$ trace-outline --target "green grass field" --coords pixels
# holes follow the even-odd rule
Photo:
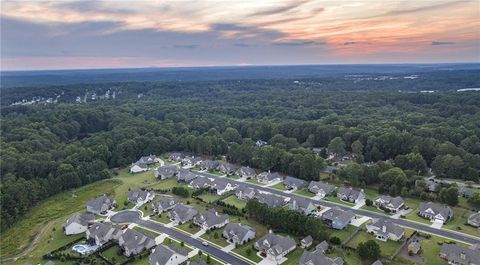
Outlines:
[[[336,203],[344,205],[351,207],[355,205],[356,204],[351,203],[341,200],[336,197],[327,197],[323,199],[325,199],[325,200]]]
[[[330,235],[330,237],[336,236],[337,237],[343,242],[357,230],[357,227],[356,227],[352,225],[349,225],[343,230],[329,229]]]
[[[233,195],[224,199],[223,202],[234,206],[241,210],[245,208],[247,202],[239,199],[234,195]]]
[[[358,248],[357,247],[360,243],[365,242],[369,240],[373,240],[378,243],[381,249],[381,255],[387,257],[388,257],[394,254],[397,249],[401,246],[401,243],[390,240],[386,241],[388,242],[383,242],[379,240],[376,240],[374,235],[369,234],[364,231],[362,231],[358,233],[347,243],[347,246],[354,248]]]
[[[216,201],[222,197],[218,195],[213,193],[205,193],[199,196],[198,197],[202,199],[204,201],[208,203],[212,203]]]
[[[252,241],[242,246],[239,246],[232,251],[256,263],[260,262],[262,259],[256,255],[256,253],[257,251],[252,248],[253,245],[255,241]],[[248,251],[246,250],[250,249],[250,255],[247,254]]]
[[[441,245],[440,244],[446,241],[442,238],[436,236],[432,236],[429,240],[425,239],[420,241],[421,246],[423,251],[422,250],[422,254],[426,259],[426,265],[441,265],[448,264],[447,262],[439,257],[439,253],[441,249]]]
[[[266,185],[262,183],[257,180],[258,179],[253,178],[248,180],[247,181],[247,182],[258,185],[262,186]]]
[[[297,247],[294,251],[290,253],[286,256],[287,258],[287,260],[281,264],[288,265],[298,265],[300,260],[301,255],[302,255],[304,250],[301,248]]]
[[[295,194],[308,197],[313,197],[316,195],[310,192],[306,189],[299,189],[301,190],[297,190],[293,192]]]
[[[128,258],[122,254],[118,255],[119,252],[120,254],[120,248],[118,245],[114,245],[114,246],[101,253],[101,255],[105,257],[106,259],[115,264],[120,264],[127,260]]]
[[[167,213],[163,213],[159,216],[160,215],[151,216],[150,219],[161,223],[166,224],[170,223],[171,221],[168,216]]]
[[[208,233],[208,234],[206,233],[201,236],[201,238],[213,243],[222,247],[229,245],[229,243],[222,237],[222,233],[223,229],[217,229],[215,230]],[[215,233],[217,234],[217,238],[215,238]]]
[[[472,235],[479,237],[480,237],[480,229],[476,228],[473,227],[466,224],[467,221],[469,216],[475,212],[463,208],[457,207],[453,207],[454,215],[453,213],[453,218],[446,223],[442,228],[450,229],[453,230],[467,234]]]
[[[284,184],[282,183],[284,182],[280,182],[276,184],[270,187],[273,188],[283,191],[286,191],[287,190]]]
[[[191,234],[194,234],[200,231],[200,227],[199,227],[195,225],[191,222],[187,222],[187,223],[182,224],[175,227],[177,228]]]

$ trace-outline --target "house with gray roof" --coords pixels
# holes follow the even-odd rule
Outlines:
[[[63,224],[63,228],[64,232],[66,235],[79,234],[85,232],[88,228],[88,227],[94,223],[94,218],[95,220],[94,214],[87,214],[81,215],[80,213],[76,212]]]
[[[472,214],[471,214],[468,219],[467,222],[470,225],[474,227],[479,227],[480,229],[480,212]]]
[[[152,208],[154,213],[156,213],[160,214],[164,212],[166,212],[170,210],[176,205],[180,203],[180,201],[174,198],[167,197],[163,197],[161,200],[156,202],[152,203]]]
[[[254,169],[249,167],[241,167],[235,171],[235,174],[241,177],[249,179],[255,177],[256,175],[256,173]]]
[[[373,204],[379,208],[380,209],[389,212],[396,213],[404,207],[405,203],[405,201],[400,196],[394,197],[393,197],[386,195],[380,195],[373,200]]]
[[[185,156],[181,161],[182,165],[188,167],[192,167],[200,165],[203,159],[199,157],[189,156]]]
[[[152,248],[156,245],[155,243],[155,239],[136,230],[132,229],[126,229],[122,235],[118,238],[119,245],[124,251],[124,255],[128,257],[132,255],[138,255],[143,251]]]
[[[443,224],[453,217],[453,211],[450,207],[443,205],[437,204],[430,202],[426,203],[422,202],[419,206],[419,211],[416,213],[420,216],[433,222],[443,223]]]
[[[351,187],[340,187],[337,193],[337,198],[348,202],[355,203],[355,204],[359,202],[364,199],[365,199],[365,195],[362,188],[362,190],[355,189]]]
[[[299,262],[299,265],[343,265],[344,261],[339,257],[333,259],[325,255],[325,253],[329,246],[327,242],[323,241],[318,245],[316,247],[313,251],[307,251],[305,250],[302,255]]]
[[[329,209],[322,214],[321,219],[328,225],[332,228],[336,229],[341,230],[347,227],[351,222],[355,215],[351,210],[347,210],[345,211],[341,209],[338,207],[334,207]]]
[[[307,237],[303,238],[300,242],[302,248],[308,248],[311,244],[312,246],[313,240],[313,239],[309,234]]]
[[[86,206],[87,212],[100,215],[102,214],[106,214],[108,210],[109,210],[113,209],[116,205],[116,201],[112,198],[108,196],[104,195],[103,195],[99,197],[91,200],[87,202]]]
[[[301,189],[306,187],[307,186],[307,182],[301,179],[295,178],[296,177],[287,176],[283,182],[285,186],[288,190],[297,189]]]
[[[290,210],[292,210],[300,212],[306,215],[309,215],[316,211],[317,207],[317,206],[313,204],[311,200],[305,198],[299,197],[294,197],[289,201],[288,206]]]
[[[383,218],[379,219],[378,219],[373,222],[366,225],[367,232],[375,235],[378,240],[386,242],[388,240],[397,241],[401,239],[404,235],[405,234],[404,229],[390,221]]]
[[[438,183],[432,180],[427,180],[419,179],[421,180],[416,180],[415,185],[417,186],[421,184],[419,183],[424,183],[425,185],[425,191],[432,192],[439,192],[440,188],[441,188],[441,184]]]
[[[322,169],[321,172],[329,174],[332,174],[338,169],[332,166],[326,165],[328,166],[324,166],[326,167]]]
[[[380,260],[376,260],[376,261],[371,264],[373,265],[383,265],[383,264]]]
[[[282,180],[282,178],[279,173],[275,172],[271,173],[272,172],[263,172],[259,174],[256,177],[258,181],[264,184],[270,184]]]
[[[184,263],[188,258],[188,254],[184,249],[177,248],[173,245],[167,246],[160,244],[155,247],[149,257],[149,265],[179,265]]]
[[[243,200],[249,200],[254,199],[257,193],[257,191],[253,188],[244,186],[240,186],[236,191],[235,194],[238,199]]]
[[[211,209],[203,212],[199,214],[193,218],[193,223],[201,227],[202,229],[209,230],[222,227],[226,225],[229,221],[229,216],[226,214],[222,215],[218,213],[215,209]]]
[[[174,161],[177,162],[181,162],[181,161],[185,156],[186,155],[180,152],[172,152],[171,154],[170,152],[169,159]]]
[[[255,249],[256,249],[268,258],[275,261],[279,261],[289,253],[295,250],[296,246],[296,243],[294,239],[288,236],[283,236],[274,234],[270,232],[266,235],[257,241],[254,245]]]
[[[476,245],[471,246],[473,247],[468,248],[455,244],[448,244],[444,243],[441,248],[439,256],[450,264],[463,265],[476,265],[480,264],[480,248]]]
[[[218,170],[219,166],[220,166],[220,162],[215,160],[205,160],[201,162],[200,165],[199,164],[201,170],[205,170],[209,171]]]
[[[419,242],[417,241],[419,240],[414,240],[411,242],[410,243],[407,248],[409,253],[414,254],[418,254],[421,250],[421,246]]]
[[[238,167],[236,165],[229,163],[221,163],[219,166],[219,171],[227,175],[232,175],[236,171]]]
[[[238,186],[239,185],[235,183],[237,182],[230,181],[222,178],[217,178],[213,180],[213,184],[211,187],[211,189],[217,193],[218,195],[222,195],[230,191],[231,191],[235,190]]]
[[[96,245],[100,246],[110,241],[114,240],[118,240],[122,233],[122,231],[119,227],[115,226],[110,225],[112,224],[106,223],[101,223],[95,222],[86,232],[86,239],[89,241],[93,241]]]
[[[185,169],[178,169],[177,174],[177,182],[182,183],[189,183],[193,180],[199,176],[189,170]]]
[[[192,180],[188,186],[193,189],[211,188],[214,184],[212,180],[209,178],[201,176],[198,176],[198,177]]]
[[[179,224],[182,224],[191,220],[198,214],[198,212],[194,207],[187,205],[182,204],[180,203],[181,204],[176,204],[168,213],[169,218],[173,221]]]
[[[317,195],[315,196],[322,198],[333,194],[336,188],[335,186],[322,181],[311,181],[308,187],[308,190],[313,193]]]
[[[138,189],[137,190],[133,190],[129,191],[127,201],[140,206],[144,204],[153,200],[155,196],[155,194],[153,191],[149,191]]]
[[[155,155],[150,155],[148,156],[144,156],[139,159],[138,162],[143,163],[147,165],[151,165],[156,163],[160,161],[159,160]]]
[[[267,193],[258,193],[256,197],[260,203],[264,203],[265,204],[270,208],[274,208],[284,206],[286,203],[287,199],[283,197],[278,196],[273,194]]]
[[[235,243],[237,245],[243,245],[248,242],[249,242],[255,238],[256,234],[256,230],[249,226],[244,224],[238,223],[228,223],[225,227],[224,231],[223,232],[223,236],[227,241],[231,243]]]
[[[164,165],[166,166],[159,167],[154,173],[156,178],[158,178],[161,180],[169,179],[173,177],[177,174],[179,169],[178,168],[176,165]]]
[[[147,164],[138,161],[134,163],[133,163],[130,168],[130,173],[136,173],[141,172],[148,171],[149,167]]]

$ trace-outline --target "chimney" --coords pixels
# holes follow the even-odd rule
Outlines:
[[[465,260],[466,260],[466,253],[462,251],[460,254],[460,259]]]
[[[138,240],[138,235],[135,235],[135,240]]]
[[[386,233],[384,232],[386,232],[386,227],[384,224],[382,227],[382,232]]]

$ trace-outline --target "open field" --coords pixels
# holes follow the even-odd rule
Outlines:
[[[232,195],[223,200],[223,202],[234,206],[241,210],[242,209],[244,209],[246,205],[246,201],[241,200],[236,197],[237,196]]]
[[[348,242],[348,246],[353,248],[357,248],[358,245],[363,242],[363,243],[369,240],[373,240],[377,243],[379,244],[381,251],[381,255],[387,257],[388,257],[394,254],[397,249],[401,246],[401,242],[397,242],[390,240],[386,241],[388,242],[383,242],[379,240],[376,240],[374,235],[369,234],[364,231],[362,231],[358,233]]]
[[[115,264],[120,264],[126,261],[128,258],[122,254],[118,254],[122,252],[121,251],[120,247],[118,245],[114,245],[114,246],[108,249],[101,253],[101,255],[105,257],[106,259]]]

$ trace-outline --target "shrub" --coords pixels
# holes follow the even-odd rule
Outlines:
[[[334,244],[335,245],[340,245],[341,243],[341,239],[335,236],[334,236],[329,239],[330,243]]]

